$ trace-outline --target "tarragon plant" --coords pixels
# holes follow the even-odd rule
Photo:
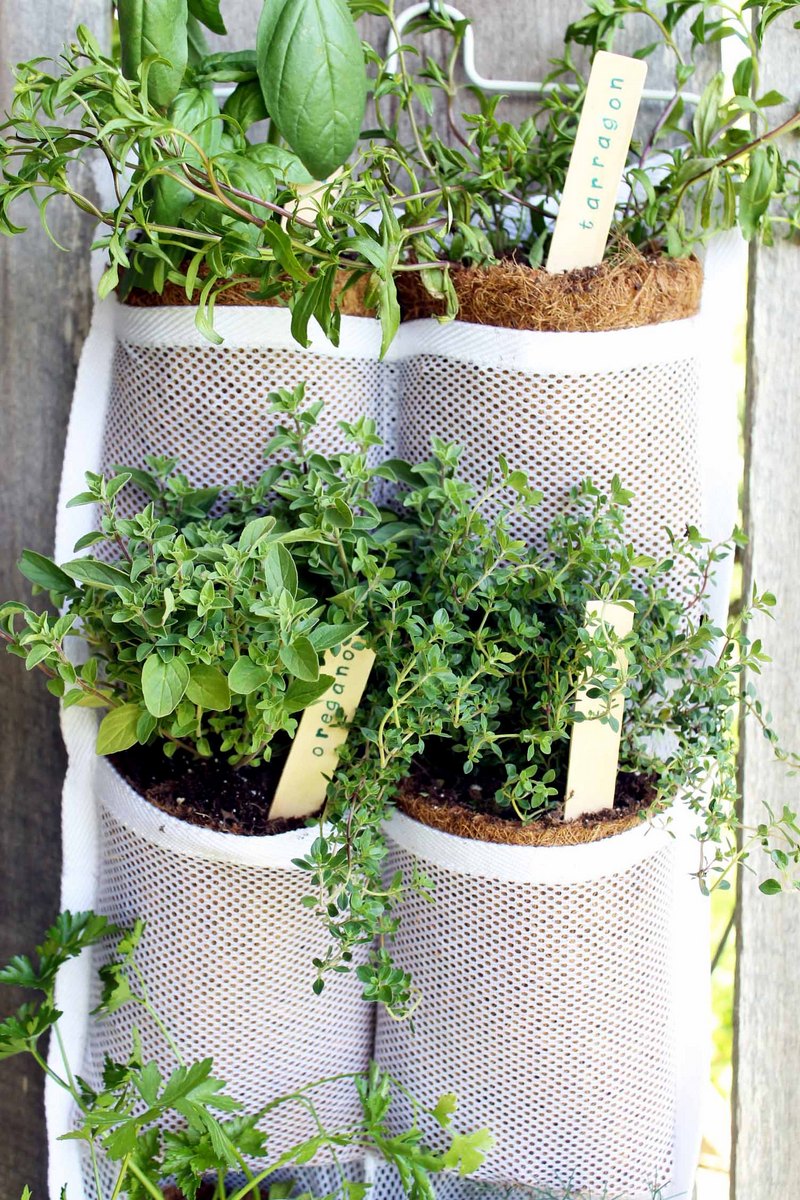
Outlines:
[[[361,1116],[357,1123],[327,1128],[315,1104],[316,1091],[331,1080],[311,1081],[288,1094],[270,1099],[259,1112],[247,1112],[213,1073],[212,1059],[187,1063],[153,1005],[135,954],[146,929],[140,921],[127,931],[113,926],[102,915],[62,912],[33,957],[17,956],[0,972],[0,983],[39,994],[0,1023],[0,1059],[29,1054],[53,1084],[69,1093],[74,1104],[75,1126],[61,1137],[84,1144],[93,1171],[96,1200],[110,1200],[124,1194],[131,1200],[163,1200],[164,1183],[171,1178],[185,1200],[194,1200],[203,1181],[212,1183],[216,1200],[260,1200],[266,1193],[274,1200],[287,1200],[295,1186],[286,1176],[326,1149],[339,1176],[336,1194],[344,1200],[363,1200],[367,1187],[348,1179],[338,1156],[348,1146],[372,1152],[396,1167],[400,1189],[411,1200],[435,1200],[431,1176],[447,1169],[468,1174],[480,1165],[493,1141],[486,1129],[461,1135],[452,1127],[456,1098],[449,1094],[428,1110],[375,1064],[367,1073],[348,1076],[360,1102]],[[140,1041],[135,1032],[126,1061],[105,1060],[102,1081],[94,1087],[81,1075],[82,1063],[70,1062],[61,1030],[62,1013],[56,1008],[56,978],[63,964],[102,942],[110,952],[100,971],[101,999],[94,1016],[102,1021],[123,1006],[135,1008],[158,1026],[173,1061],[169,1070],[143,1058]],[[318,1132],[279,1155],[270,1151],[269,1134],[271,1114],[284,1108],[312,1114]],[[411,1114],[408,1126],[400,1129],[390,1113],[394,1099],[402,1093],[404,1111]],[[436,1151],[426,1145],[422,1126],[439,1129],[442,1146]],[[100,1160],[112,1166],[113,1184],[104,1188]],[[46,1061],[42,1043],[49,1034],[57,1050]]]
[[[395,334],[400,317],[395,282],[399,273],[422,271],[427,288],[457,310],[450,269],[461,262],[486,265],[508,257],[537,266],[543,261],[571,153],[591,57],[633,24],[646,32],[637,54],[645,58],[665,46],[674,67],[672,94],[660,111],[648,110],[645,132],[632,146],[626,171],[631,197],[618,208],[608,253],[631,247],[685,256],[718,230],[738,227],[748,239],[798,229],[798,163],[779,138],[797,127],[800,117],[760,74],[759,53],[777,17],[797,12],[797,0],[735,6],[704,0],[587,0],[586,14],[566,28],[564,55],[554,63],[547,90],[518,124],[505,118],[502,97],[462,88],[457,68],[467,24],[436,4],[401,34],[392,0],[267,0],[254,50],[207,52],[199,22],[220,33],[225,27],[217,0],[120,0],[121,64],[83,26],[55,64],[36,59],[17,68],[12,110],[0,131],[0,232],[19,233],[13,210],[19,196],[32,195],[46,223],[50,200],[63,195],[97,221],[108,260],[100,294],[137,285],[160,292],[169,279],[198,300],[197,324],[212,339],[214,298],[243,276],[256,282],[258,294],[290,305],[294,337],[306,344],[311,317],[336,341],[342,289],[366,277],[383,326],[384,350]],[[684,100],[720,40],[734,38],[742,53],[729,94],[719,73],[705,86],[696,109]],[[400,48],[390,61],[374,46],[360,46],[352,18],[370,13],[382,47],[391,30]],[[100,202],[77,168],[90,161],[101,165],[111,198]],[[434,30],[451,38],[444,62],[425,54],[425,35]],[[372,115],[364,118],[365,57],[371,74]],[[214,87],[232,84],[235,90],[221,105]]]

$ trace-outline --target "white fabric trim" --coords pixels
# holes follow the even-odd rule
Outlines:
[[[599,841],[571,846],[540,847],[491,843],[465,838],[429,827],[396,811],[386,824],[387,834],[406,851],[418,858],[462,875],[522,883],[565,885],[596,880],[629,868],[634,864],[660,852],[671,839],[671,835],[652,821],[643,821],[641,826]]]
[[[304,828],[271,836],[241,836],[209,830],[178,819],[156,808],[134,792],[105,758],[94,756],[94,793],[102,796],[104,806],[119,822],[151,844],[174,853],[211,862],[299,871],[293,860],[308,854],[319,831],[318,827]]]
[[[541,332],[488,327],[457,321],[442,323],[428,319],[412,321],[402,325],[387,357],[393,362],[419,355],[439,355],[472,365],[523,371],[543,375],[590,376],[632,367],[649,366],[691,359],[699,350],[697,318],[691,318],[658,325],[604,332],[581,333],[561,332]]]
[[[694,357],[698,348],[698,322],[696,317],[657,325],[599,333],[549,333],[478,326],[456,320],[445,323],[427,319],[402,324],[384,359],[387,366],[421,354],[440,355],[474,365],[528,371],[543,374],[593,375],[629,367],[674,362]],[[128,344],[151,347],[209,347],[209,342],[195,325],[195,309],[187,306],[139,308],[118,304],[112,299],[116,337]],[[221,349],[269,346],[302,353],[291,334],[291,315],[289,310],[269,307],[220,305],[215,311],[215,328],[223,339]],[[382,334],[377,319],[344,315],[341,320],[340,346],[333,346],[313,320],[309,325],[310,352],[336,358],[378,358]]]
[[[195,325],[196,309],[190,306],[136,308],[112,301],[115,311],[115,333],[120,340],[133,345],[152,347],[172,346],[209,348],[211,344]],[[215,309],[214,321],[215,329],[224,340],[219,349],[270,347],[302,354],[303,350],[293,338],[291,332],[291,313],[285,308],[257,306],[220,306]],[[332,358],[358,358],[377,359],[380,350],[381,334],[377,320],[344,315],[341,319],[340,344],[337,348],[326,337],[316,322],[309,322],[309,353]]]

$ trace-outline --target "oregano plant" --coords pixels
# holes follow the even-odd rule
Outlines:
[[[152,471],[130,469],[107,479],[88,473],[86,490],[70,503],[99,505],[102,528],[79,540],[78,551],[104,543],[118,554],[112,563],[86,554],[60,566],[38,553],[26,550],[19,565],[23,574],[67,609],[56,617],[16,604],[2,606],[0,624],[10,650],[49,675],[48,688],[68,706],[75,704],[108,709],[98,731],[97,751],[105,755],[159,739],[170,756],[180,749],[194,756],[226,755],[236,767],[269,760],[278,734],[294,734],[298,713],[326,692],[333,680],[319,671],[322,652],[358,634],[360,626],[344,620],[340,608],[328,606],[298,588],[298,574],[290,547],[304,537],[322,536],[309,529],[278,529],[275,517],[256,514],[248,502],[216,518],[208,515],[218,495],[218,489],[193,489],[175,470],[175,460],[151,460]],[[132,479],[153,499],[132,519],[117,516],[117,496]],[[79,666],[70,661],[67,642],[78,633],[90,653]]]

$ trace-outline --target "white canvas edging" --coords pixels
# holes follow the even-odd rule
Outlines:
[[[671,839],[670,833],[645,819],[641,825],[608,838],[572,846],[531,846],[493,843],[465,838],[429,827],[396,811],[385,824],[388,836],[412,855],[459,874],[512,882],[563,885],[592,881],[626,869],[661,850]]]
[[[362,358],[378,360],[381,342],[381,331],[377,320],[346,315],[341,318],[339,347],[332,344],[314,320],[308,326],[309,346],[305,349],[295,341],[291,332],[291,314],[288,309],[269,306],[219,306],[215,309],[214,325],[223,342],[219,349],[258,348],[268,346],[272,349],[290,351],[300,355],[306,349],[312,353],[331,358]],[[115,334],[122,342],[149,347],[197,347],[207,350],[214,346],[197,328],[195,321],[196,308],[189,306],[134,307],[115,302]]]
[[[555,333],[487,327],[456,320],[444,323],[426,318],[401,324],[384,360],[385,369],[417,355],[439,355],[475,365],[547,374],[592,375],[632,367],[668,363],[696,356],[699,344],[697,317],[649,326],[595,333]],[[200,347],[208,350],[211,344],[196,327],[193,307],[169,306],[138,308],[116,303],[113,299],[115,336],[130,344],[151,347]],[[253,306],[219,306],[215,311],[215,328],[223,339],[222,348],[269,347],[303,353],[291,334],[291,314],[287,309]],[[368,317],[342,316],[339,347],[333,346],[315,322],[309,324],[310,351],[327,357],[378,359],[382,335],[378,321]]]

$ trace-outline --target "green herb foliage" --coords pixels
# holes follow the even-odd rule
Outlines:
[[[109,480],[87,474],[87,488],[71,504],[100,504],[102,529],[81,539],[75,549],[110,543],[119,556],[113,564],[87,555],[60,566],[40,555],[26,551],[19,567],[32,582],[68,607],[62,615],[39,614],[14,603],[2,609],[2,622],[10,650],[50,675],[49,689],[68,706],[75,704],[109,708],[98,732],[98,753],[108,754],[159,738],[169,756],[180,748],[206,758],[218,747],[237,766],[268,760],[282,735],[294,735],[298,713],[325,692],[333,680],[320,673],[320,654],[358,632],[358,626],[346,623],[339,608],[321,604],[300,586],[290,547],[299,538],[325,536],[321,530],[287,529],[269,515],[257,515],[243,488],[235,510],[214,518],[207,515],[218,496],[217,489],[192,489],[170,460],[152,460],[151,471],[123,471]],[[131,520],[117,516],[117,495],[132,479],[153,499]],[[79,667],[70,661],[66,642],[79,628],[90,654]],[[275,471],[266,475],[261,485],[268,488]]]
[[[765,8],[751,30],[753,3],[744,3],[743,10],[702,0],[685,0],[656,4],[643,0],[588,0],[586,15],[567,26],[564,56],[553,61],[543,96],[532,100],[531,115],[516,125],[503,118],[503,97],[460,85],[457,69],[468,24],[435,9],[411,23],[393,74],[377,59],[376,101],[379,127],[386,141],[398,148],[394,178],[413,181],[413,190],[430,196],[444,218],[438,231],[425,231],[414,239],[414,253],[437,264],[425,278],[432,292],[455,300],[447,280],[446,263],[462,261],[484,265],[509,256],[538,266],[546,255],[552,223],[570,159],[592,57],[599,50],[613,50],[618,33],[634,31],[641,43],[634,54],[645,59],[665,48],[673,71],[667,102],[644,104],[643,133],[631,146],[626,173],[631,197],[617,208],[608,254],[660,247],[672,256],[685,256],[718,231],[738,227],[745,237],[771,241],[776,231],[798,228],[798,162],[776,139],[800,125],[800,114],[760,76],[759,57],[766,31],[778,15],[798,12],[798,3],[784,2]],[[741,57],[729,90],[719,72],[703,88],[696,106],[685,99],[721,41],[735,38]],[[444,63],[425,54],[425,34],[439,32],[451,37],[451,50]],[[394,23],[393,5],[367,2],[364,7]],[[447,124],[447,141],[436,132]]]
[[[763,890],[796,884],[800,837],[795,811],[767,812],[757,828],[742,828],[737,812],[736,728],[741,706],[760,724],[780,760],[799,761],[782,747],[751,685],[740,698],[741,673],[758,674],[766,652],[746,633],[751,617],[774,607],[770,593],[754,593],[723,630],[708,620],[707,603],[716,568],[743,539],[711,547],[694,528],[673,539],[669,557],[659,562],[638,553],[624,537],[624,518],[631,496],[616,479],[607,493],[585,481],[537,550],[512,532],[530,530],[542,495],[503,460],[480,492],[458,476],[459,448],[434,440],[431,460],[417,466],[391,459],[376,465],[381,447],[372,422],[341,423],[348,449],[328,458],[312,448],[320,404],[307,405],[302,387],[272,397],[281,424],[266,452],[283,458],[255,486],[235,488],[226,515],[210,519],[203,514],[216,494],[195,494],[167,461],[135,479],[159,494],[172,519],[160,533],[155,504],[128,522],[114,517],[114,491],[125,485],[127,472],[108,482],[91,477],[86,500],[101,496],[105,539],[120,540],[128,555],[112,566],[84,558],[60,567],[28,551],[21,564],[29,579],[72,605],[55,622],[13,603],[0,610],[10,650],[57,676],[50,685],[69,702],[115,703],[100,729],[111,738],[179,743],[203,755],[218,736],[236,766],[272,754],[272,742],[294,732],[295,711],[323,689],[311,681],[321,649],[353,633],[377,651],[375,667],[320,818],[327,821],[306,860],[310,906],[331,930],[330,953],[316,962],[318,991],[329,972],[349,969],[356,946],[378,944],[370,963],[359,968],[366,995],[404,1013],[413,1003],[409,981],[393,966],[388,947],[403,886],[426,886],[424,880],[386,879],[382,823],[404,779],[432,755],[463,788],[467,802],[521,821],[533,821],[562,804],[576,697],[590,676],[595,719],[614,723],[614,700],[624,698],[620,770],[648,780],[652,812],[667,811],[683,796],[695,814],[701,887],[727,886],[731,869],[761,846],[776,870]],[[587,628],[585,610],[589,599],[628,604],[635,610],[634,630],[622,639],[602,619]],[[62,644],[79,615],[92,652],[87,666],[74,668]]]
[[[585,14],[566,28],[564,55],[553,63],[548,89],[518,125],[504,118],[503,98],[460,86],[457,70],[468,22],[453,19],[436,6],[399,34],[394,1],[282,0],[265,6],[256,49],[208,53],[200,27],[224,28],[217,3],[194,0],[185,19],[165,20],[176,6],[125,0],[119,4],[123,67],[105,54],[85,27],[54,65],[38,59],[17,67],[12,113],[0,132],[0,232],[20,232],[12,213],[18,197],[31,194],[46,222],[51,198],[63,195],[98,221],[109,262],[100,293],[136,285],[160,292],[170,280],[198,299],[197,325],[213,340],[214,298],[239,276],[255,280],[264,298],[279,298],[293,309],[293,336],[306,345],[312,317],[335,342],[339,331],[337,273],[370,278],[369,293],[381,316],[384,350],[394,336],[400,317],[395,284],[398,273],[421,271],[427,289],[457,311],[450,268],[461,263],[485,265],[509,257],[538,266],[543,260],[574,142],[591,56],[613,46],[620,30],[639,30],[643,59],[664,47],[674,68],[671,98],[660,110],[646,106],[644,132],[631,147],[627,168],[630,197],[617,211],[608,254],[657,249],[685,256],[719,230],[739,228],[748,240],[793,232],[800,222],[800,168],[783,136],[797,127],[800,116],[760,75],[759,58],[764,37],[777,36],[775,19],[798,12],[797,0],[737,8],[704,0],[588,0]],[[742,51],[729,94],[719,73],[704,86],[696,108],[685,100],[720,41],[733,37]],[[374,48],[360,46],[351,17],[369,12],[397,34],[400,50],[390,65]],[[115,198],[102,207],[75,166],[99,155],[109,170]],[[375,124],[361,129],[366,89],[364,54],[370,65]],[[450,39],[443,61],[425,54],[425,34]],[[299,198],[315,177],[329,178],[310,206]],[[219,82],[236,85],[221,111],[212,89]],[[308,61],[321,64],[308,91]],[[265,140],[255,140],[259,122],[270,120]]]
[[[0,1023],[0,1059],[28,1053],[52,1082],[72,1095],[77,1116],[74,1128],[62,1137],[85,1143],[93,1167],[97,1200],[109,1200],[124,1193],[131,1200],[162,1200],[162,1183],[171,1176],[186,1200],[194,1200],[203,1179],[216,1180],[215,1195],[221,1200],[258,1200],[266,1186],[274,1200],[286,1200],[293,1192],[293,1183],[269,1184],[275,1172],[292,1172],[326,1149],[340,1175],[337,1190],[324,1199],[364,1200],[368,1186],[348,1180],[340,1165],[339,1152],[350,1146],[374,1152],[396,1167],[402,1191],[411,1200],[435,1200],[431,1176],[447,1168],[467,1175],[481,1164],[493,1141],[486,1129],[463,1135],[453,1129],[454,1096],[443,1096],[432,1110],[421,1105],[374,1064],[367,1074],[339,1077],[351,1081],[361,1105],[361,1120],[355,1125],[326,1129],[315,1103],[316,1090],[332,1080],[306,1084],[294,1092],[270,1100],[260,1112],[246,1113],[213,1072],[212,1059],[187,1063],[153,1005],[135,954],[145,932],[142,921],[123,931],[93,913],[62,913],[32,958],[17,955],[0,973],[0,983],[37,992],[40,997]],[[138,1010],[159,1028],[174,1062],[168,1075],[156,1062],[143,1060],[140,1038],[134,1031],[130,1055],[123,1063],[107,1059],[98,1090],[78,1075],[82,1065],[68,1060],[60,1029],[61,1016],[55,1005],[55,980],[61,965],[100,943],[111,953],[100,971],[101,999],[95,1015],[109,1016],[125,1005]],[[318,1132],[277,1157],[269,1153],[270,1114],[287,1107],[311,1114]],[[410,1124],[400,1131],[389,1116],[393,1101],[401,1093]],[[443,1148],[435,1152],[425,1144],[422,1126],[440,1129]],[[114,1167],[114,1184],[108,1192],[103,1187],[99,1164],[101,1156]],[[54,1038],[58,1052],[48,1065],[39,1044],[47,1034]],[[226,1185],[226,1177],[235,1175],[245,1182]]]

